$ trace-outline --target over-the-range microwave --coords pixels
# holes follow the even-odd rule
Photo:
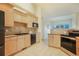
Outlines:
[[[38,27],[38,23],[33,22],[32,25],[32,27]]]

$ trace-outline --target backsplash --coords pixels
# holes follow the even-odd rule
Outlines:
[[[15,33],[13,28],[9,27],[6,27],[5,30],[5,35],[10,35]]]
[[[68,31],[63,29],[54,29],[56,30],[51,30],[51,34],[68,34]]]
[[[36,33],[37,31],[37,29],[35,28],[27,28],[15,26],[16,27],[6,27],[5,30],[5,35],[11,35],[21,33],[29,33],[30,35],[30,31],[32,33]]]
[[[37,32],[37,28],[29,28],[28,29],[27,24],[15,22],[14,25],[14,27],[6,27],[5,30],[5,35],[9,35],[21,33],[30,33],[28,34],[32,33],[36,33]]]
[[[28,28],[28,32],[31,33],[29,32],[33,33],[36,33],[37,32],[37,28]]]

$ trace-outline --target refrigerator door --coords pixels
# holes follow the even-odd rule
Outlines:
[[[5,53],[4,49],[4,45],[2,43],[0,46],[0,56],[4,56],[4,51]]]
[[[4,24],[5,23],[4,20],[5,19],[4,12],[3,11],[0,11],[0,56],[3,56],[5,51],[4,52],[5,42],[5,30],[4,27],[5,29]]]

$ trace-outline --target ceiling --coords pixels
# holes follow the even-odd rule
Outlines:
[[[57,17],[62,16],[68,15],[79,12],[79,4],[77,3],[38,3],[37,5],[42,8],[42,15],[44,19],[48,19]]]

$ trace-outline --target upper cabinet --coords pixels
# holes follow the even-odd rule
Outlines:
[[[0,10],[4,12],[4,16],[3,16],[5,20],[4,19],[5,23],[4,21],[5,26],[12,27],[14,26],[14,21],[24,23],[28,24],[27,25],[27,27],[33,27],[33,23],[38,23],[37,17],[31,13],[27,11],[20,8],[18,9],[14,9],[14,7],[19,8],[16,6],[14,6],[10,4],[6,3],[0,3]]]
[[[18,10],[14,9],[14,15],[13,13],[14,17],[14,21],[16,22],[25,23],[27,24],[27,27],[31,28],[29,27],[33,27],[33,22],[36,23],[38,22],[36,17],[30,13],[29,12],[25,13],[22,12]]]
[[[28,14],[28,16],[26,20],[27,23],[27,27],[32,27],[33,20],[31,16]]]
[[[37,23],[38,23],[38,18],[35,16],[33,16],[34,22]]]
[[[24,13],[21,12],[17,10],[12,11],[14,12],[13,16],[14,14],[14,21],[24,23],[26,23],[26,20],[27,18]]]
[[[34,15],[28,14],[27,19],[27,26],[29,27],[33,27],[33,23],[38,23],[38,21],[36,17]]]
[[[5,23],[4,21],[5,26],[13,27],[12,26],[14,25],[13,18],[13,8],[12,10],[13,6],[7,3],[3,3],[1,4],[0,5],[0,10],[4,12],[4,17],[5,21],[4,19]]]

